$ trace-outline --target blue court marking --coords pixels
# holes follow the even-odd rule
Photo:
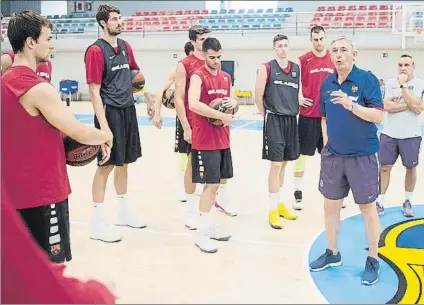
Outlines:
[[[230,127],[234,129],[253,130],[263,130],[263,120],[242,120],[236,119]],[[94,116],[91,114],[77,114],[75,115],[81,122],[89,124],[94,124]],[[147,116],[137,116],[138,125],[143,127],[146,126],[152,126],[152,122],[148,118]],[[162,119],[163,127],[175,127],[175,118],[170,117],[166,117]],[[378,127],[379,133],[381,130],[383,125],[379,125]],[[424,125],[422,125],[422,132],[424,135]]]
[[[234,120],[233,125],[232,123],[231,128],[253,130],[262,130],[263,124],[263,120]],[[81,122],[89,124],[94,124],[94,116],[91,114],[75,114],[76,118],[80,120]],[[143,127],[148,126],[153,126],[152,122],[148,118],[147,116],[138,116],[137,119],[138,125]],[[162,127],[170,127],[175,128],[175,118],[170,117],[166,117],[162,119]]]
[[[418,303],[422,304],[424,297],[419,287],[424,275],[424,204],[413,204],[415,217],[411,218],[404,217],[400,206],[386,209],[385,214],[380,217],[382,235],[381,235],[379,248],[380,276],[379,280],[374,286],[366,286],[361,283],[361,276],[365,266],[368,245],[365,232],[364,222],[361,215],[356,215],[341,221],[339,240],[339,247],[343,262],[342,266],[318,272],[309,272],[318,289],[330,304],[368,304],[403,303],[411,304]],[[327,246],[327,237],[324,231],[317,238],[312,245],[309,254],[309,262],[319,257],[325,250]],[[395,244],[390,244],[389,240],[395,240]]]

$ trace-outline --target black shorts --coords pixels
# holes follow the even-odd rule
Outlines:
[[[263,132],[263,145],[262,158],[270,161],[279,162],[296,160],[300,156],[297,120],[296,116],[290,116],[278,115],[270,113],[266,113],[264,121]]]
[[[70,242],[70,230],[69,219],[68,200],[66,199],[60,203],[32,208],[18,210],[24,222],[37,243],[47,254],[52,262],[57,263],[61,263],[72,260]]]
[[[110,159],[102,166],[110,165],[121,166],[125,164],[132,163],[142,156],[141,145],[138,125],[135,105],[124,108],[119,108],[108,105],[104,105],[105,116],[111,131],[114,137],[113,140],[113,146],[111,152]],[[96,115],[94,122],[96,128],[100,128]],[[98,156],[98,161],[102,161],[101,151]]]
[[[219,184],[221,179],[229,179],[233,177],[233,170],[231,153],[231,149],[215,150],[197,150],[193,149],[191,158],[192,160],[192,183],[211,184]]]
[[[175,143],[174,152],[190,154],[191,150],[191,144],[184,140],[184,131],[181,123],[177,116],[176,118],[176,122],[175,137]]]
[[[316,150],[320,153],[323,147],[323,141],[321,125],[321,118],[310,118],[300,115],[299,116],[298,126],[299,132],[300,154],[304,155],[313,156]]]

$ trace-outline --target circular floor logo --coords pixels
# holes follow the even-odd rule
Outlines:
[[[320,272],[311,272],[312,278],[321,294],[325,297],[330,304],[339,304],[344,303],[355,304],[424,304],[424,205],[414,205],[415,218],[405,218],[399,207],[385,209],[385,215],[380,217],[382,230],[379,245],[380,277],[378,282],[372,286],[366,286],[361,283],[361,275],[364,268],[367,255],[367,243],[362,215],[357,215],[343,220],[340,227],[339,246],[343,261],[343,266],[335,268],[329,268]],[[309,253],[309,262],[317,258],[325,251],[327,244],[326,235],[322,232],[314,242]]]

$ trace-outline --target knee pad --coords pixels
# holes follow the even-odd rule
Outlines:
[[[295,173],[302,172],[304,172],[306,163],[306,156],[304,155],[300,155],[298,159],[295,162],[295,164],[294,169]]]
[[[187,154],[183,153],[179,153],[179,169],[181,172],[185,172],[187,164],[188,158]]]

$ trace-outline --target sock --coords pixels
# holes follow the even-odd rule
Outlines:
[[[301,190],[301,184],[303,177],[294,177],[294,183],[295,191]]]
[[[228,198],[227,189],[225,184],[221,184],[218,190],[217,195],[217,201],[220,206],[226,206],[228,203]]]
[[[271,209],[277,209],[278,205],[279,198],[280,196],[280,192],[275,192],[277,193],[269,193],[269,200]]]
[[[199,232],[203,232],[210,228],[212,226],[213,222],[213,215],[211,212],[207,212],[199,211],[198,223],[199,225]]]
[[[283,187],[282,185],[279,189],[279,198],[277,203],[279,203],[283,201],[282,199],[283,197]]]
[[[105,204],[103,203],[99,203],[93,202],[93,215],[91,215],[95,218],[93,220],[101,221],[104,220],[105,216],[105,210],[104,212],[105,206]]]
[[[186,193],[187,203],[186,201],[187,207],[187,213],[190,214],[197,214],[198,208],[198,202],[196,197],[195,194],[190,194]]]
[[[384,206],[384,194],[380,194],[377,199],[377,202],[382,206]]]
[[[411,201],[413,196],[413,192],[405,192],[405,199]]]

